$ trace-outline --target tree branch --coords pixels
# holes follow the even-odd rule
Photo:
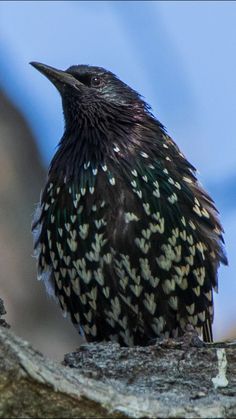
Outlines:
[[[5,327],[0,327],[0,417],[45,417],[49,418],[70,417],[183,417],[236,418],[236,343],[226,343],[206,345],[192,337],[191,332],[181,340],[163,340],[152,346],[146,347],[122,348],[117,344],[92,344],[82,345],[77,352],[66,355],[63,365],[58,362],[49,360]]]

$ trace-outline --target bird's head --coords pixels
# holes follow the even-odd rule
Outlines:
[[[66,124],[70,125],[82,119],[88,119],[94,126],[94,122],[105,115],[114,118],[114,115],[121,117],[123,113],[138,119],[142,113],[148,111],[148,107],[137,92],[130,87],[115,76],[112,72],[108,71],[101,67],[82,65],[76,65],[69,67],[66,71],[59,70],[47,65],[36,62],[31,62],[31,65],[41,72],[44,75],[56,86],[61,95]]]

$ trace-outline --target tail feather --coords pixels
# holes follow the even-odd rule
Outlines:
[[[213,342],[213,340],[212,325],[210,319],[209,320],[208,318],[203,326],[203,340],[206,342]]]

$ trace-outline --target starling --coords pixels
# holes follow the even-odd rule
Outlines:
[[[197,181],[195,168],[190,164],[166,131],[164,127],[152,114],[150,108],[139,94],[104,68],[85,65],[71,66],[65,72],[37,62],[30,63],[55,85],[61,96],[65,122],[65,129],[56,153],[51,162],[45,187],[33,221],[34,245],[38,262],[38,277],[43,279],[49,293],[54,295],[65,313],[69,313],[72,321],[78,330],[89,342],[114,341],[126,346],[147,345],[158,337],[173,338],[183,335],[188,325],[192,326],[205,341],[212,341],[213,304],[213,289],[217,291],[217,270],[220,263],[228,264],[224,251],[223,230],[213,201]]]

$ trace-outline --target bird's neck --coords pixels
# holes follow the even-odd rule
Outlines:
[[[82,170],[86,170],[89,166],[97,169],[102,165],[111,162],[127,160],[135,158],[135,153],[145,149],[147,138],[143,142],[143,129],[150,129],[150,144],[155,143],[155,138],[163,134],[161,126],[154,120],[148,116],[148,118],[144,116],[140,113],[129,115],[129,113],[120,113],[119,117],[108,120],[103,118],[96,124],[86,120],[76,121],[72,124],[67,126],[64,134],[59,144],[58,150],[51,163],[50,170],[50,175],[57,178],[68,179],[79,176]]]

